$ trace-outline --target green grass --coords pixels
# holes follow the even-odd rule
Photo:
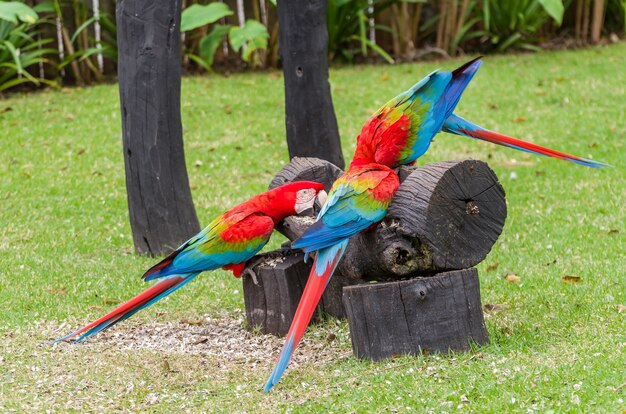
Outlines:
[[[82,325],[145,287],[138,276],[155,261],[134,255],[127,215],[117,85],[107,85],[15,96],[0,102],[0,319],[0,410],[74,411],[248,411],[377,412],[395,410],[421,412],[622,412],[626,407],[626,312],[618,313],[617,304],[626,305],[626,43],[580,51],[489,57],[462,99],[457,112],[489,128],[575,154],[607,162],[616,168],[595,170],[448,135],[440,135],[420,163],[471,157],[488,161],[506,189],[509,215],[502,235],[479,269],[483,304],[500,304],[503,310],[486,314],[491,344],[469,353],[446,356],[404,357],[381,363],[361,362],[350,356],[323,363],[306,362],[290,370],[269,396],[260,390],[275,361],[270,357],[251,366],[192,353],[119,350],[98,344],[98,338],[81,347],[51,347],[40,343],[51,338],[45,326]],[[284,136],[282,74],[274,72],[223,76],[184,78],[182,105],[187,162],[194,200],[201,223],[266,188],[269,180],[288,161]],[[361,124],[379,106],[440,64],[343,67],[331,71],[332,91],[346,158],[350,159]],[[207,274],[172,297],[137,315],[130,324],[173,321],[205,315],[232,315],[242,309],[241,282],[219,271]],[[308,333],[313,343],[323,344],[326,331],[337,331],[339,340],[322,346],[344,354],[350,351],[346,323],[331,322]],[[511,271],[521,277],[521,283],[507,283],[502,276]],[[562,283],[565,275],[580,276],[580,283]],[[162,359],[167,357],[174,371],[161,369]],[[440,63],[446,70],[455,67],[461,60]]]

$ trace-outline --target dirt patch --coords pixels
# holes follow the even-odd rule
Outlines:
[[[74,346],[91,347],[99,350],[103,348],[125,351],[130,350],[151,350],[170,353],[198,354],[236,364],[263,362],[277,358],[285,339],[248,331],[244,327],[244,317],[237,313],[213,317],[206,315],[196,320],[185,320],[173,322],[127,323],[118,325],[97,335],[81,344],[63,342],[51,346],[69,350]],[[294,366],[304,362],[309,363],[328,362],[351,356],[347,326],[343,323],[336,322],[317,327],[304,340],[291,361]],[[38,326],[42,333],[49,338],[59,337],[75,328],[62,324],[47,322]]]

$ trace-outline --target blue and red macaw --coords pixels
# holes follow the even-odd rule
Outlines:
[[[606,164],[554,150],[488,130],[472,123],[453,113],[463,92],[482,64],[479,57],[450,72],[434,71],[421,80],[408,90],[398,95],[384,105],[367,120],[358,137],[354,158],[363,162],[376,162],[393,168],[406,164],[411,164],[427,151],[435,135],[441,131],[477,139],[540,155],[548,156],[566,160],[589,167],[600,168]]]
[[[469,122],[453,113],[463,92],[481,65],[479,57],[450,72],[434,71],[409,89],[392,99],[367,120],[357,139],[357,145],[353,159],[348,171],[337,180],[329,192],[327,202],[319,213],[317,221],[291,246],[302,249],[308,254],[317,251],[315,261],[278,361],[264,388],[267,393],[281,378],[295,349],[299,343],[318,303],[351,237],[375,225],[385,217],[387,208],[400,183],[392,168],[413,163],[427,151],[435,135],[442,130],[447,132],[479,139],[521,150],[568,160],[586,166],[598,168],[607,165],[546,148],[484,129]]]
[[[220,215],[198,234],[187,241],[168,256],[145,272],[143,279],[147,280],[162,279],[146,290],[106,315],[58,340],[62,341],[79,336],[74,342],[80,342],[126,319],[142,309],[149,306],[188,283],[202,272],[222,268],[232,271],[236,277],[240,276],[247,262],[267,244],[276,224],[288,216],[297,214],[312,207],[317,197],[322,203],[326,196],[323,184],[309,181],[300,181],[283,185],[258,195]]]
[[[399,180],[397,174],[387,166],[373,163],[352,164],[347,172],[338,178],[333,185],[315,223],[309,228],[301,238],[292,243],[292,247],[302,248],[307,255],[315,251],[317,252],[310,275],[297,309],[278,362],[264,389],[267,393],[281,377],[295,349],[299,343],[312,317],[319,300],[347,246],[350,238],[374,225],[383,219],[393,195],[399,186]]]

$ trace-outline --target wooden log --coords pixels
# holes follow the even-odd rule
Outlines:
[[[381,283],[356,285],[344,288],[343,302],[346,309],[350,329],[353,352],[357,357],[378,360],[405,354],[418,354],[422,352],[444,352],[469,350],[472,342],[483,345],[488,343],[488,337],[484,322],[480,297],[480,289],[477,269],[466,269],[441,273],[431,277]]]
[[[330,89],[327,56],[328,37],[326,23],[326,12],[327,0],[289,0],[278,3],[279,39],[285,87],[285,108],[287,141],[290,157],[299,156],[310,156],[322,158],[330,161],[334,164],[343,167],[344,163],[336,118],[334,111]]]
[[[248,329],[259,329],[262,333],[283,336],[288,332],[308,278],[312,263],[305,263],[303,254],[300,250],[280,249],[259,255],[248,263],[248,267],[256,274],[257,285],[249,273],[244,273],[242,277],[245,309]],[[342,291],[342,285],[330,283],[323,295],[313,320],[317,320],[320,312],[336,316],[343,316]]]
[[[371,280],[383,280],[403,278],[449,270],[473,267],[484,259],[502,231],[507,211],[504,191],[495,174],[485,162],[473,160],[437,162],[419,168],[403,167],[398,171],[402,182],[391,203],[386,217],[374,230],[365,232],[352,238],[333,279],[352,279],[341,283],[345,285],[357,283],[360,279]],[[285,167],[275,180],[281,184],[293,177],[312,177],[305,172],[315,170],[318,174],[326,172],[326,166],[311,167],[311,164],[319,164],[319,160],[307,159],[306,163],[296,162]],[[298,218],[286,221],[287,229],[279,229],[291,240],[298,238],[313,222],[313,218]],[[330,181],[334,181],[339,170],[332,170]],[[328,182],[322,179],[317,176],[316,181]]]
[[[116,10],[118,34],[118,70],[127,194],[131,228],[136,252],[157,255],[168,253],[200,230],[191,195],[185,163],[180,114],[180,22],[181,0],[118,0]]]
[[[469,268],[481,262],[489,252],[502,231],[507,213],[505,194],[495,174],[485,162],[474,160],[440,162],[417,168],[402,182],[391,203],[386,217],[375,230],[360,234],[352,238],[338,269],[344,277],[371,280],[403,278],[449,270]]]

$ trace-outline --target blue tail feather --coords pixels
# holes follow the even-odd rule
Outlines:
[[[284,347],[279,359],[263,390],[265,393],[269,392],[274,385],[279,381],[287,367],[293,353],[294,339],[292,334],[287,340]]]

